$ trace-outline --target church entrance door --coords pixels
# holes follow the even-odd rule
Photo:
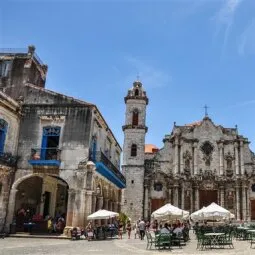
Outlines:
[[[200,208],[204,207],[202,206],[207,206],[211,204],[213,202],[218,203],[217,194],[217,190],[200,190],[199,196],[200,200]]]
[[[151,199],[151,212],[153,212],[161,207],[165,205],[165,199]]]
[[[251,201],[251,220],[255,220],[255,200],[251,200],[250,203]]]

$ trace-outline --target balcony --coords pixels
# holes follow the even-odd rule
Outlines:
[[[14,156],[10,153],[0,153],[0,164],[5,165],[12,167],[15,167],[17,164],[17,162],[19,158],[18,156]]]
[[[104,152],[98,151],[94,153],[92,151],[90,154],[89,160],[93,161],[96,165],[96,171],[113,183],[120,188],[125,188],[126,186],[126,182],[125,178],[115,165],[110,161],[107,156],[102,153]]]
[[[33,166],[52,166],[59,167],[61,162],[60,157],[60,153],[61,153],[60,149],[56,148],[32,148],[31,151],[31,158],[27,161]]]

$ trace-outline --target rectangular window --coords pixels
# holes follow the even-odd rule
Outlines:
[[[7,77],[8,75],[9,69],[10,71],[11,61],[3,61],[5,62],[1,62],[0,65],[0,77]]]
[[[41,159],[44,160],[57,160],[58,154],[59,145],[60,133],[60,127],[44,127],[43,130],[42,146],[41,151]]]

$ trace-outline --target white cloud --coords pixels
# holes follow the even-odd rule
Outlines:
[[[146,88],[157,88],[167,86],[171,83],[172,79],[171,75],[160,69],[151,65],[146,63],[138,58],[134,57],[126,57],[127,64],[128,63],[131,67],[132,73],[126,77],[126,82],[131,83],[139,76],[139,78],[142,82]]]
[[[243,1],[244,0],[224,0],[224,1],[220,9],[215,15],[213,18],[217,25],[216,36],[222,31],[224,33],[223,52],[228,40],[229,34],[234,21],[234,17],[237,10],[240,5]]]
[[[255,19],[253,19],[249,25],[246,28],[240,37],[240,39],[238,43],[238,52],[240,55],[244,55],[248,53],[255,53]]]

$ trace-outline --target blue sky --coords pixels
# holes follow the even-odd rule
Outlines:
[[[147,112],[147,124],[149,128],[145,142],[162,146],[162,140],[165,134],[170,133],[175,120],[178,126],[203,119],[205,103],[209,106],[209,115],[215,123],[228,127],[238,125],[239,133],[249,138],[253,151],[255,142],[255,68],[254,64],[255,46],[255,0],[249,0],[157,0],[143,1],[127,0],[63,1],[59,0],[47,1],[5,0],[0,3],[0,48],[23,48],[30,44],[34,44],[38,55],[49,67],[47,82],[47,88],[82,99],[97,105],[120,143],[123,144],[123,135],[121,127],[124,122],[125,105],[123,99],[138,73],[150,100]]]

